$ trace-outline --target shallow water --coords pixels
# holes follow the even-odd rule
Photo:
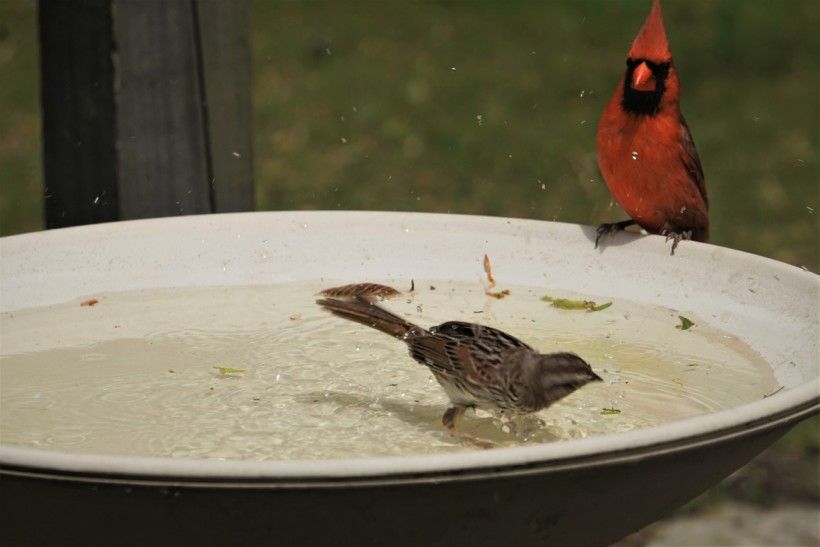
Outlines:
[[[540,300],[541,296],[579,297],[542,288],[508,286],[512,295],[500,301],[486,296],[480,284],[415,280],[416,291],[386,303],[388,308],[425,327],[448,320],[467,320],[501,328],[544,352],[567,350],[581,354],[606,381],[588,385],[550,408],[528,417],[512,419],[482,411],[469,412],[458,427],[464,436],[453,436],[440,423],[448,400],[427,369],[410,358],[403,343],[374,330],[331,316],[314,305],[315,293],[338,282],[318,281],[269,286],[169,289],[93,295],[95,306],[81,305],[82,300],[0,315],[0,443],[66,451],[194,458],[279,459],[325,458],[428,453],[475,449],[475,439],[501,446],[575,438],[632,430],[756,401],[778,387],[769,366],[741,341],[701,322],[694,312],[652,308],[621,300],[599,312],[560,310]],[[688,332],[676,329],[679,313],[695,321]],[[410,282],[393,280],[390,284],[407,290]],[[227,374],[219,366],[244,370]]]

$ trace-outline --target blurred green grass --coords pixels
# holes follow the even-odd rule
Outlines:
[[[649,2],[434,2],[278,3],[261,1],[254,4],[253,28],[257,198],[260,209],[393,209],[519,216],[593,224],[623,217],[601,181],[595,160],[594,139],[598,117],[624,67],[624,56],[646,14]],[[665,1],[667,29],[683,84],[683,108],[698,144],[711,198],[713,243],[765,255],[817,271],[820,262],[818,206],[818,37],[820,3],[813,1]]]
[[[274,2],[255,0],[252,21],[255,176],[258,209],[369,209],[507,215],[593,224],[623,218],[600,179],[595,160],[594,139],[597,120],[622,71],[625,55],[648,10],[649,1],[453,2]],[[820,266],[820,183],[818,173],[820,3],[815,0],[665,0],[664,7],[667,31],[683,85],[683,108],[700,152],[711,200],[712,242],[818,270]],[[0,235],[42,229],[42,183],[36,4],[33,0],[0,2]],[[818,502],[817,466],[818,418],[806,422],[741,474],[745,495],[729,481],[697,502],[744,496],[755,501],[779,499],[758,470],[775,462],[809,461],[810,465],[779,465],[777,482],[793,480],[808,489],[799,496]]]
[[[39,93],[39,66],[36,18],[36,2],[32,0],[19,2],[0,0],[0,235],[5,235],[43,229],[42,211],[43,179]]]

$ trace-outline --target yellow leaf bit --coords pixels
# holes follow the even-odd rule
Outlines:
[[[491,289],[495,287],[496,282],[493,276],[492,272],[492,268],[490,260],[487,254],[484,255],[483,264],[484,270],[486,274],[488,282],[488,289]]]
[[[562,298],[556,298],[548,296],[542,296],[541,301],[550,302],[556,308],[567,310],[584,310],[588,312],[594,312],[603,310],[611,306],[613,302],[609,302],[599,305],[595,301],[587,300],[574,300]]]
[[[217,370],[220,375],[225,375],[240,374],[245,372],[245,369],[236,368],[228,367],[212,367]]]

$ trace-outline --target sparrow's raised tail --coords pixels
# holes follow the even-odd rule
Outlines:
[[[369,302],[360,296],[349,299],[324,298],[315,301],[316,303],[335,315],[376,329],[399,339],[404,340],[411,336],[428,334],[426,330],[409,322],[377,305]]]

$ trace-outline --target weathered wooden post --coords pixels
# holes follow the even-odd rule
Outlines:
[[[250,81],[249,6],[246,0],[40,0],[39,11],[41,52],[46,226],[50,228],[125,219],[253,209]]]

